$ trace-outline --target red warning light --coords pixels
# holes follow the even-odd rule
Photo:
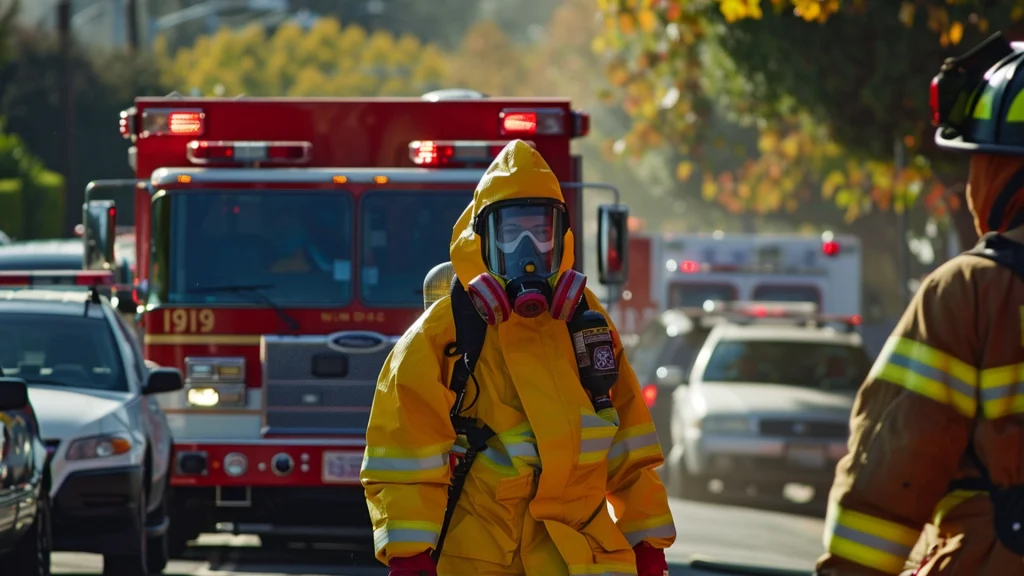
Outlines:
[[[679,265],[680,271],[684,273],[697,273],[700,269],[700,263],[696,261],[682,261]]]
[[[822,252],[827,256],[832,257],[838,255],[840,251],[840,246],[838,242],[834,241],[827,241],[822,244]]]

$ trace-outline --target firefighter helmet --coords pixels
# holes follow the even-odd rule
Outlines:
[[[961,57],[947,59],[930,86],[930,103],[932,111],[932,123],[938,127],[934,141],[941,148],[954,151],[987,153],[1006,155],[1024,155],[1024,43],[1009,43],[999,32]]]

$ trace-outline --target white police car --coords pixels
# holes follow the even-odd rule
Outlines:
[[[0,272],[0,364],[5,375],[26,380],[50,457],[54,550],[96,553],[104,555],[104,573],[132,576],[160,573],[167,563],[167,511],[165,505],[172,440],[166,420],[153,395],[182,389],[182,376],[176,369],[147,367],[133,332],[98,290],[97,285],[111,285],[113,278],[110,272],[77,271],[69,272]]]

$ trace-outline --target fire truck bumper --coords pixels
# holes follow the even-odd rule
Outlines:
[[[302,487],[267,486],[257,487],[177,487],[172,490],[173,511],[177,512],[171,525],[183,520],[191,522],[188,536],[193,538],[203,532],[221,532],[270,536],[286,536],[298,540],[344,542],[372,546],[372,532],[368,509],[362,487],[358,485]]]

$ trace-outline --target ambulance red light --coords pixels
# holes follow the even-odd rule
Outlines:
[[[695,261],[683,261],[679,263],[679,270],[684,273],[696,273],[700,271],[701,266],[699,262]]]
[[[176,109],[172,108],[148,108],[141,111],[141,130],[138,138],[144,138],[156,136],[201,136],[205,129],[205,113],[199,108]],[[122,135],[127,131],[126,139],[130,137],[134,122],[135,109],[131,108],[122,113],[121,123]]]
[[[67,285],[92,287],[99,286],[108,286],[113,284],[113,273],[109,271],[81,270],[77,271],[8,271],[0,272],[0,286],[35,287],[42,286]]]
[[[501,135],[506,136],[559,135],[565,134],[565,112],[559,108],[539,108],[537,109],[505,109],[499,115]]]
[[[263,142],[253,141],[202,141],[196,140],[187,144],[187,155],[190,162],[201,165],[216,164],[264,164],[285,165],[304,164],[310,160],[312,146],[311,142],[289,141]]]
[[[646,405],[649,409],[653,407],[656,402],[658,393],[658,389],[656,385],[652,384],[647,384],[642,389],[642,395]]]
[[[834,241],[827,241],[822,243],[822,251],[826,256],[833,257],[838,255],[840,251],[840,246],[838,242]]]

